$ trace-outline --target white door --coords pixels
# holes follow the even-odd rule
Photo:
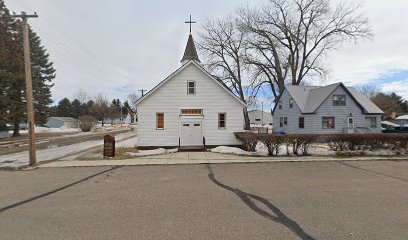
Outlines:
[[[350,128],[354,128],[354,117],[348,117],[347,120],[347,127]]]
[[[199,146],[203,145],[202,130],[202,124],[200,123],[182,123],[181,126],[181,134],[180,145],[183,146]]]

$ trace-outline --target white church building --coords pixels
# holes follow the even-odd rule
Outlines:
[[[184,55],[181,61],[182,66],[161,82],[137,101],[138,123],[138,149],[160,147],[200,148],[224,145],[240,145],[233,133],[243,131],[244,122],[243,113],[245,103],[203,68],[198,57],[193,38],[190,32]]]

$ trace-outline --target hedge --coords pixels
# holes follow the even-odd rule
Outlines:
[[[256,143],[261,142],[268,148],[269,155],[277,155],[279,152],[280,146],[285,145],[287,152],[289,156],[289,147],[291,147],[293,154],[298,155],[301,153],[307,156],[310,144],[314,142],[323,142],[327,143],[330,149],[334,151],[344,151],[367,150],[383,149],[400,150],[407,150],[408,146],[408,134],[385,134],[381,133],[365,134],[330,134],[326,135],[308,134],[286,134],[282,135],[276,134],[258,134],[251,132],[238,132],[234,134],[237,139],[242,142],[243,148],[248,151],[255,151]]]

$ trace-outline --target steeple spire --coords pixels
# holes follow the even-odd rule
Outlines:
[[[183,63],[189,60],[194,60],[200,63],[200,60],[199,60],[192,35],[190,33],[188,40],[181,63]]]
[[[191,24],[196,22],[191,20],[191,14],[190,16],[190,20],[185,22],[185,23],[189,23],[190,27],[190,32],[188,40],[181,63],[183,63],[189,60],[194,60],[200,63],[200,61],[198,57],[194,42],[191,32]]]

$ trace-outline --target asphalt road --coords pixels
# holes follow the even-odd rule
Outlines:
[[[73,168],[40,169],[32,171],[0,171],[0,240],[15,239],[172,239],[371,239],[408,239],[408,161],[374,161],[368,162],[326,162],[195,165],[160,166]]]

